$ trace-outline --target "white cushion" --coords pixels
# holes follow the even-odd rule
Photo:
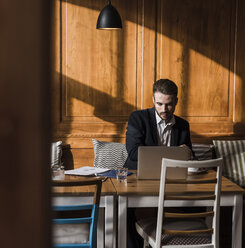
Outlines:
[[[53,243],[56,244],[71,244],[84,243],[88,243],[89,239],[89,230],[90,224],[84,223],[86,224],[53,224],[52,229],[53,227]]]

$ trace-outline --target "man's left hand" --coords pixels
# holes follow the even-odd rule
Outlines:
[[[193,160],[193,155],[191,150],[187,145],[183,144],[179,146],[182,147],[186,149],[188,153],[189,157],[189,160]]]

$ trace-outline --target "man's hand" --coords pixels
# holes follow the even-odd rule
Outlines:
[[[189,160],[192,160],[193,159],[193,155],[191,150],[187,145],[183,144],[179,146],[182,147],[187,150],[189,156]]]

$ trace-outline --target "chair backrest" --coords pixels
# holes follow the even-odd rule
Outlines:
[[[102,183],[102,179],[88,179],[84,180],[71,180],[53,181],[52,184],[53,187],[73,187],[90,186],[95,185],[95,190],[92,192],[94,193],[93,197],[93,203],[91,204],[69,205],[63,205],[53,206],[53,211],[58,212],[65,212],[71,214],[72,217],[66,218],[62,218],[64,217],[53,219],[53,225],[61,225],[72,226],[72,225],[88,223],[89,227],[89,238],[88,242],[84,243],[76,243],[54,244],[53,247],[62,248],[72,248],[76,247],[78,248],[82,247],[95,248],[97,241],[96,242],[97,234],[97,224],[99,208],[100,199]],[[90,217],[79,217],[72,215],[72,212],[77,211],[83,211],[84,210],[88,212],[89,209]]]
[[[219,216],[220,196],[223,159],[215,159],[203,161],[180,161],[178,160],[162,159],[162,166],[160,187],[157,223],[156,240],[156,247],[160,247],[162,234],[175,234],[179,235],[209,233],[212,235],[211,244],[209,247],[219,247],[215,245],[219,243]],[[183,231],[173,230],[163,230],[164,218],[186,218],[204,218],[212,216],[212,225],[208,229]],[[216,169],[212,174],[212,178],[208,177],[204,175],[200,177],[196,176],[188,176],[186,180],[170,179],[166,179],[166,172],[168,167],[175,168],[199,168]],[[168,201],[181,201],[181,206],[186,207],[190,207],[203,206],[212,207],[212,211],[208,211],[200,213],[170,213],[164,212],[164,206],[172,205],[174,204],[168,204]],[[185,189],[179,194],[172,195],[170,189],[166,194],[166,187],[182,187]],[[198,185],[207,183],[207,190],[202,193],[198,191]],[[187,193],[184,193],[188,187],[195,187]],[[194,246],[198,248],[198,245]]]

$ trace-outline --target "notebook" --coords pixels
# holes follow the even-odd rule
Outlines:
[[[172,147],[162,146],[140,146],[138,149],[138,160],[137,179],[160,179],[161,173],[162,158],[174,159],[179,160],[189,160],[189,154],[188,150],[184,147],[176,147],[170,146]],[[167,173],[166,177],[170,179],[174,178],[177,179],[185,179],[187,176],[187,168],[167,168]]]

